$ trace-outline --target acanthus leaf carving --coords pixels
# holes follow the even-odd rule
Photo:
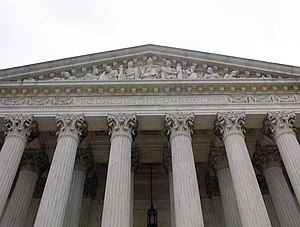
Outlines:
[[[81,171],[85,173],[86,174],[88,174],[91,169],[93,168],[94,164],[92,150],[90,145],[89,144],[88,148],[84,149],[78,149],[77,152],[74,167],[75,170]]]
[[[175,114],[166,114],[165,119],[165,132],[166,136],[170,139],[175,133],[185,133],[190,136],[192,136],[193,132],[194,122],[194,114],[192,113],[185,114],[181,112],[179,112]]]
[[[233,112],[229,112],[227,113],[218,113],[217,116],[215,123],[214,132],[216,136],[220,138],[220,140],[225,140],[226,136],[232,133],[238,133],[243,135],[246,131],[244,126],[246,117],[244,112],[238,113]]]
[[[274,145],[270,146],[262,146],[258,144],[257,143],[255,151],[253,155],[253,164],[262,174],[264,169],[274,165],[279,166],[283,163],[282,162],[278,148]]]
[[[5,133],[5,137],[12,135],[18,135],[24,138],[27,142],[31,142],[34,139],[39,135],[38,127],[34,119],[33,115],[6,115],[4,119],[5,123],[5,129],[6,127]]]
[[[49,162],[48,157],[45,152],[44,150],[34,149],[27,149],[23,154],[22,158],[20,162],[20,167],[19,165],[20,170],[27,170],[36,172],[39,176],[40,175],[46,171],[49,167]]]
[[[116,134],[124,134],[128,136],[130,136],[130,138],[134,139],[137,134],[137,126],[138,128],[137,122],[137,118],[136,114],[129,114],[121,113],[119,114],[109,114],[107,118],[107,121],[109,129],[109,134],[110,136],[114,136]]]
[[[225,147],[216,147],[212,145],[211,144],[210,151],[208,159],[208,164],[211,169],[217,174],[218,171],[224,168],[227,168],[228,166],[228,162]]]
[[[285,132],[295,133],[296,132],[295,121],[296,116],[294,112],[289,112],[280,111],[276,112],[268,112],[263,124],[263,133],[273,140],[275,140],[278,135]]]
[[[61,136],[62,135],[66,135],[66,134],[74,136],[76,139],[81,140],[86,137],[87,133],[87,124],[85,120],[85,118],[83,114],[79,115],[65,114],[67,115],[57,115],[56,117],[57,135]]]

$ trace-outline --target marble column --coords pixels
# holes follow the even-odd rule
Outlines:
[[[57,144],[52,161],[45,187],[38,212],[34,226],[35,227],[45,227],[62,226],[64,221],[68,199],[72,178],[76,154],[77,148],[80,140],[86,136],[86,132],[87,126],[84,120],[84,115],[57,115],[56,119],[58,134]]]
[[[281,226],[288,227],[296,227],[300,226],[300,214],[296,203],[291,192],[283,174],[281,166],[281,159],[278,150],[276,146],[257,146],[253,157],[253,161],[257,168],[262,172],[265,177],[268,187],[275,209],[279,221]]]
[[[64,220],[64,224],[63,226],[67,227],[71,226],[74,227],[78,227],[79,225],[81,210],[83,195],[86,177],[88,173],[93,167],[93,157],[91,147],[86,148],[88,149],[78,149],[75,161],[74,169],[71,184],[71,188],[69,194],[66,214]]]
[[[237,202],[235,194],[232,180],[230,171],[227,160],[225,148],[221,147],[217,148],[213,146],[211,146],[209,157],[208,161],[209,165],[213,170],[217,176],[221,197],[223,210],[225,218],[226,227],[238,227],[242,226],[239,213]]]
[[[34,224],[38,210],[43,192],[46,182],[48,171],[48,170],[41,175],[37,181],[35,189],[29,210],[25,223],[24,227],[32,227]]]
[[[111,137],[111,144],[105,192],[101,227],[129,227],[130,225],[132,212],[131,207],[132,176],[131,175],[131,147],[133,138],[136,134],[137,126],[137,118],[135,114],[127,115],[121,113],[118,115],[109,114],[107,119]]]
[[[203,227],[204,225],[198,185],[194,159],[192,145],[192,134],[194,122],[194,114],[186,114],[178,113],[176,114],[166,114],[165,121],[165,131],[171,145],[172,164],[173,184],[174,197],[175,219],[175,225],[179,227],[183,226],[186,227]]]
[[[97,190],[97,175],[95,171],[95,168],[94,168],[90,170],[86,178],[85,183],[83,195],[81,211],[80,217],[80,221],[79,226],[82,227],[87,227],[89,222],[90,209],[91,205],[91,201],[95,199],[96,198]]]
[[[1,217],[5,206],[7,201],[8,196],[18,169],[19,164],[23,154],[26,144],[31,141],[38,136],[38,132],[37,125],[34,120],[32,115],[23,116],[21,115],[17,115],[13,116],[6,116],[4,120],[5,122],[5,141],[2,147],[0,154],[0,217]]]
[[[214,132],[224,143],[233,183],[234,189],[236,195],[241,221],[243,227],[271,227],[271,225],[263,199],[256,177],[246,145],[244,138],[244,133],[245,113],[231,113],[219,113],[215,122]]]
[[[14,226],[15,227],[24,227],[27,215],[30,205],[35,188],[39,175],[45,171],[48,167],[48,159],[44,151],[38,150],[27,150],[23,155],[20,165],[20,170],[16,184],[13,191],[2,218],[0,223],[0,227]]]
[[[263,132],[269,137],[276,143],[278,148],[285,167],[289,177],[297,198],[299,204],[300,202],[300,146],[296,138],[295,131],[295,113],[287,113],[280,111],[275,113],[269,112],[266,117],[264,123]]]
[[[172,164],[172,160],[171,151],[169,147],[167,146],[164,147],[163,156],[163,166],[165,171],[169,178],[169,185],[170,201],[170,205],[171,223],[171,227],[175,227],[176,225],[175,220],[175,216],[174,197],[173,183]]]
[[[135,176],[137,173],[139,167],[140,161],[139,150],[136,144],[135,144],[132,150],[131,159],[131,192],[131,196],[130,201],[131,199],[131,205],[130,210],[131,212],[130,219],[131,217],[130,226],[133,226],[133,217],[134,199],[134,186]]]

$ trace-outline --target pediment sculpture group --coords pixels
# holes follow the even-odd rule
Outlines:
[[[62,72],[61,75],[50,79],[48,79],[52,81],[59,80],[86,80],[90,81],[105,80],[152,80],[161,79],[165,80],[180,79],[194,80],[201,79],[227,79],[242,78],[246,76],[240,75],[238,70],[233,70],[223,76],[219,75],[219,73],[215,72],[214,68],[210,66],[207,67],[205,73],[201,72],[196,72],[196,65],[193,65],[187,68],[183,69],[179,62],[175,65],[169,60],[167,59],[164,66],[159,66],[154,63],[152,57],[149,57],[145,66],[136,67],[133,60],[127,61],[127,69],[121,64],[118,69],[113,69],[110,65],[106,65],[103,72],[101,74],[99,69],[94,65],[92,72],[88,72],[82,77],[78,77],[74,75],[67,71]],[[36,81],[32,77],[22,81],[27,82]],[[270,76],[260,75],[259,79],[260,78],[270,78]]]

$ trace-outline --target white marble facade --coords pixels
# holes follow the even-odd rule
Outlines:
[[[153,168],[153,204],[158,213],[158,227],[240,227],[296,227],[300,226],[299,202],[300,198],[300,134],[296,131],[300,126],[300,68],[296,67],[153,45],[136,47],[7,69],[0,70],[0,227],[14,226],[39,227],[67,226],[140,227],[147,225],[147,211],[150,207],[150,163]]]

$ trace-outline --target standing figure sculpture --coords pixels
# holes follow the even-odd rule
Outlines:
[[[159,70],[158,66],[153,64],[153,60],[150,56],[147,60],[147,65],[143,67],[141,77],[141,79],[158,79],[159,77]]]
[[[136,67],[134,67],[134,63],[131,59],[129,62],[128,60],[127,66],[128,66],[126,70],[124,72],[123,70],[123,66],[121,67],[120,65],[119,75],[119,79],[137,79],[139,74],[138,68]]]

